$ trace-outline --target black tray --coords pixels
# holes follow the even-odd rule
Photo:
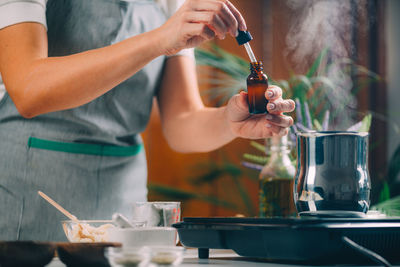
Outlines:
[[[371,261],[364,257],[360,257],[360,252],[349,246],[343,241],[343,237],[347,237],[358,244],[378,254],[393,263],[400,263],[400,218],[371,219],[367,218],[316,218],[312,217],[300,218],[238,218],[184,218],[182,222],[173,225],[178,231],[181,243],[187,247],[199,248],[199,257],[204,258],[208,257],[208,249],[231,249],[241,256],[260,258],[276,261],[287,261],[321,263],[353,263]]]

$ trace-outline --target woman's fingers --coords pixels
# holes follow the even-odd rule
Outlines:
[[[160,47],[162,52],[166,55],[172,55],[185,48],[191,48],[197,46],[206,41],[216,37],[224,39],[227,33],[233,36],[237,36],[238,29],[245,29],[246,27],[243,17],[237,9],[227,0],[187,0],[180,9],[172,16],[166,22],[161,28],[162,30],[158,32]]]
[[[284,100],[282,98],[282,90],[280,87],[276,86],[269,86],[266,92],[265,91],[265,96],[269,102],[267,105],[267,109],[269,113],[276,114],[280,114],[286,112],[292,112],[295,108],[295,103],[292,99]]]
[[[278,99],[282,97],[282,90],[281,88],[277,86],[271,85],[271,87],[270,85],[265,93],[265,97],[270,101]]]
[[[238,28],[246,30],[246,25],[244,19],[240,13],[229,1],[225,0],[193,0],[190,4],[195,11],[210,11],[216,14],[224,21],[226,28],[226,32],[229,32],[235,38]]]
[[[239,11],[237,9],[230,1],[226,0],[225,3],[228,7],[235,17],[238,23],[238,29],[242,31],[243,31],[247,30],[247,26],[243,17]]]
[[[269,113],[274,114],[279,114],[287,112],[292,112],[295,108],[295,102],[292,100],[291,99],[287,100],[277,99],[279,100],[271,101],[267,104],[267,109]]]
[[[268,121],[265,125],[267,131],[266,132],[265,137],[271,136],[267,133],[269,132],[274,134],[272,135],[279,136],[283,136],[287,134],[288,134],[288,128],[284,127],[281,127],[273,124],[269,122]]]
[[[215,12],[221,17],[225,24],[227,28],[227,32],[229,32],[233,38],[237,35],[237,32],[239,24],[236,18],[236,17],[228,6],[224,1],[220,1],[210,0],[209,1],[208,3],[212,5],[213,11]]]
[[[226,26],[227,26],[228,30],[232,37],[236,37],[238,33],[238,29],[239,25],[237,20],[233,13],[232,12],[227,6],[228,5],[223,5],[221,11],[221,16],[224,21]]]
[[[227,31],[227,28],[224,22],[220,17],[218,14],[211,12],[199,12],[191,11],[193,12],[188,12],[187,17],[188,22],[195,23],[202,23],[207,25],[210,29],[214,31],[217,36],[221,39],[224,39]]]
[[[282,115],[278,115],[268,114],[266,116],[267,123],[270,123],[284,128],[289,127],[293,125],[293,118],[289,116]]]
[[[215,37],[215,33],[206,25],[202,24],[192,23],[186,28],[186,34],[193,36],[192,38],[187,41],[188,45],[188,47],[194,47],[200,44],[205,41],[213,39]]]

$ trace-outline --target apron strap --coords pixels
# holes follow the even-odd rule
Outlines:
[[[94,144],[82,143],[64,142],[49,140],[42,139],[34,137],[29,137],[28,142],[28,147],[33,148],[71,153],[80,154],[84,154],[102,156],[111,156],[122,157],[133,156],[139,153],[144,145],[140,144],[131,146],[120,146],[106,145]]]

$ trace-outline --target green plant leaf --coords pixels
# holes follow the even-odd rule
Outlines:
[[[235,165],[230,163],[225,163],[222,168],[224,171],[226,173],[232,176],[240,176],[242,173],[241,169]]]
[[[388,216],[400,216],[400,196],[399,196],[392,198],[381,203],[379,203],[371,207],[371,210],[376,210],[381,212],[387,215]]]
[[[191,185],[198,186],[205,184],[209,184],[215,182],[213,181],[217,180],[224,175],[224,171],[221,169],[213,169],[211,170],[205,174],[194,178],[189,178],[189,182]]]
[[[380,76],[378,74],[371,71],[363,66],[356,64],[353,62],[348,63],[353,67],[353,75],[363,76],[370,77],[370,81],[376,82],[382,80]]]
[[[244,76],[247,77],[249,70],[249,63],[243,59],[237,56],[227,52],[215,45],[213,45],[211,51],[206,50],[197,48],[195,50],[196,64],[210,66],[216,68],[221,71],[235,78]]]
[[[178,189],[172,187],[159,184],[150,184],[148,185],[148,189],[152,192],[163,196],[169,199],[174,200],[184,201],[191,200],[200,200],[214,205],[219,206],[233,210],[237,211],[237,206],[234,204],[220,199],[215,197],[199,194]]]
[[[255,141],[251,141],[250,144],[252,146],[262,152],[265,153],[265,149],[266,150],[264,145],[259,143]]]
[[[311,88],[312,90],[312,83],[308,76],[302,75],[294,75],[289,79],[289,83],[292,85],[292,89],[295,91],[309,91]]]
[[[313,121],[315,129],[318,131],[322,131],[322,127],[318,120],[316,119],[313,120]]]
[[[264,156],[260,156],[247,153],[245,153],[244,155],[243,153],[243,158],[247,160],[249,160],[256,163],[264,165],[267,163],[268,159],[268,158]]]
[[[378,202],[380,203],[385,201],[389,199],[390,199],[390,191],[388,183],[385,180],[383,183],[382,189],[379,195],[379,198]]]
[[[396,182],[396,179],[400,172],[400,143],[391,157],[389,161],[388,170],[387,180],[390,186]]]
[[[162,195],[168,198],[169,199],[178,200],[188,200],[195,199],[198,197],[193,193],[182,190],[174,188],[164,185],[149,183],[148,185],[148,189],[154,193]]]
[[[315,90],[313,94],[309,97],[308,102],[311,103],[310,108],[313,107],[313,110],[314,116],[318,116],[316,108],[325,100],[329,100],[329,96],[328,92],[330,91],[334,91],[335,89],[335,85],[332,81],[332,80],[327,77],[323,76],[318,76],[310,78],[310,82],[311,82],[314,89]],[[319,112],[320,114],[321,112],[321,118],[322,120],[323,113],[327,110],[323,109]]]
[[[323,61],[327,55],[329,50],[329,48],[326,48],[322,50],[308,71],[306,75],[308,77],[312,77],[317,71]]]
[[[372,116],[373,115],[369,114],[367,115],[363,118],[361,127],[359,131],[362,132],[368,132],[370,128],[371,124]]]
[[[189,183],[195,186],[199,186],[205,184],[209,184],[223,177],[228,176],[234,176],[232,177],[240,176],[242,173],[241,169],[235,165],[228,163],[224,163],[223,166],[213,166],[210,171],[204,174],[194,178],[189,178]]]

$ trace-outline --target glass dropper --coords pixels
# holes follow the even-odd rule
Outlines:
[[[257,62],[257,60],[255,56],[249,43],[250,42],[248,42],[244,44],[244,46],[248,55],[250,59],[251,64],[252,63]]]
[[[249,31],[240,31],[239,29],[236,39],[239,45],[244,45],[247,53],[250,59],[251,63],[257,62],[257,61],[256,57],[255,57],[250,45],[249,42],[250,41],[253,39]]]

